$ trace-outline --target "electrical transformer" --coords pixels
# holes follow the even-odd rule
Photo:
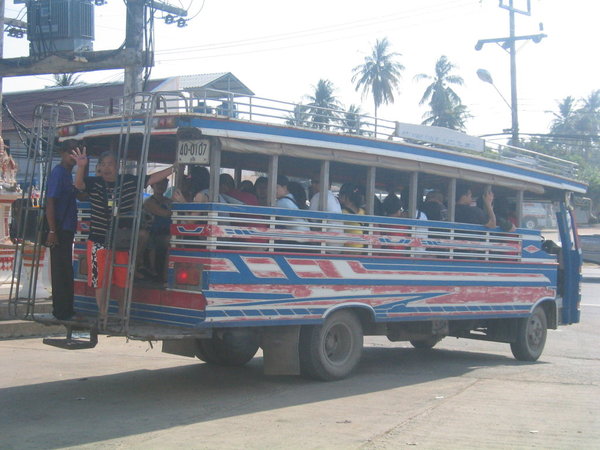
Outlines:
[[[91,0],[31,0],[26,2],[27,6],[27,36],[30,43],[30,56],[41,57],[64,52],[93,51],[94,29],[94,8]]]

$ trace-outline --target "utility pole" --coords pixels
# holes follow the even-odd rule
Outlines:
[[[144,67],[153,64],[153,57],[148,50],[144,48],[145,8],[153,8],[151,14],[156,10],[169,13],[170,22],[165,19],[165,23],[176,23],[179,28],[187,25],[187,10],[156,0],[128,0],[126,18],[126,36],[124,49],[113,50],[70,52],[64,52],[59,56],[55,54],[46,55],[42,58],[35,56],[30,56],[7,59],[3,59],[0,52],[0,77],[25,76],[38,74],[82,72],[124,68],[124,95],[129,95],[142,90],[141,77]],[[27,23],[12,19],[4,19],[4,0],[0,0],[0,21],[26,28]],[[14,0],[19,3],[27,3],[28,0]]]
[[[511,91],[511,124],[512,146],[518,146],[519,140],[518,108],[517,90],[516,67],[515,31],[515,13],[513,8],[513,0],[509,0],[509,26],[510,32],[509,39],[510,69]]]
[[[144,21],[145,0],[128,0],[126,3],[126,34],[125,45],[126,49],[132,50],[135,54],[142,55],[144,51],[143,45]],[[127,102],[132,100],[132,95],[142,90],[142,75],[144,64],[142,61],[138,61],[132,65],[125,66],[124,73],[124,95]]]
[[[511,145],[517,146],[519,141],[518,105],[517,90],[516,61],[516,51],[515,42],[521,40],[530,40],[537,44],[547,35],[543,33],[532,35],[515,36],[515,13],[531,16],[531,1],[527,0],[527,6],[526,10],[516,8],[514,5],[514,0],[500,0],[499,7],[509,11],[509,37],[486,39],[479,40],[474,49],[478,51],[487,43],[495,43],[501,46],[505,50],[509,52],[510,58],[511,99]],[[542,31],[542,26],[540,23],[540,31]]]

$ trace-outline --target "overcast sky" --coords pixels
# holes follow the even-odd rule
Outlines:
[[[171,4],[188,8],[191,19],[185,29],[156,18],[156,64],[152,72],[152,79],[184,74],[231,72],[259,96],[294,102],[302,102],[321,78],[330,79],[336,88],[335,93],[344,105],[360,104],[364,112],[373,114],[372,98],[362,98],[351,83],[352,69],[363,62],[376,40],[387,37],[394,51],[400,53],[399,62],[405,66],[395,104],[380,109],[379,117],[419,124],[427,107],[417,104],[428,82],[412,80],[415,75],[421,73],[433,74],[436,60],[443,54],[457,66],[455,74],[464,77],[465,85],[455,88],[473,116],[467,123],[467,132],[475,135],[498,133],[511,126],[510,111],[493,87],[480,81],[475,74],[478,68],[487,68],[505,99],[510,99],[509,54],[496,44],[487,44],[480,52],[473,49],[478,39],[508,36],[509,13],[498,6],[499,0],[305,0],[299,2],[279,0],[171,0]],[[546,133],[552,116],[548,111],[556,111],[558,102],[568,95],[581,98],[600,88],[599,33],[600,2],[595,0],[531,0],[532,16],[516,15],[516,35],[537,34],[541,21],[548,37],[538,44],[529,42],[518,44],[517,65],[520,131],[526,133]],[[96,30],[95,50],[117,48],[124,39],[125,16],[123,0],[108,0],[108,4],[95,8]],[[51,76],[4,78],[4,91],[30,90],[52,84]],[[27,40],[5,37],[4,57],[27,56]],[[108,82],[122,79],[122,71],[104,71],[83,74],[81,80],[88,82]],[[6,4],[6,17],[23,16],[23,5],[15,5],[9,0]],[[525,5],[527,0],[514,0],[515,5]]]

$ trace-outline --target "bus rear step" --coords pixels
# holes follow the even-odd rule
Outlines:
[[[66,338],[44,338],[43,343],[47,345],[69,350],[77,350],[94,348],[98,342],[98,333],[97,329],[91,329],[89,332],[89,340],[77,338],[73,338],[73,331],[74,327],[67,325],[67,334]],[[81,330],[81,328],[75,328],[75,330]]]

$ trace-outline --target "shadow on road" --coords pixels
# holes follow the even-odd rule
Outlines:
[[[366,347],[360,367],[354,376],[345,380],[327,383],[308,380],[298,377],[270,377],[262,374],[262,358],[256,358],[243,368],[224,368],[211,366],[202,363],[156,370],[138,370],[109,375],[0,389],[0,422],[2,426],[2,441],[17,448],[75,446],[247,414],[410,386],[463,375],[475,369],[487,366],[513,366],[522,364],[506,356],[437,349],[429,351],[419,351],[409,348],[392,348]]]

